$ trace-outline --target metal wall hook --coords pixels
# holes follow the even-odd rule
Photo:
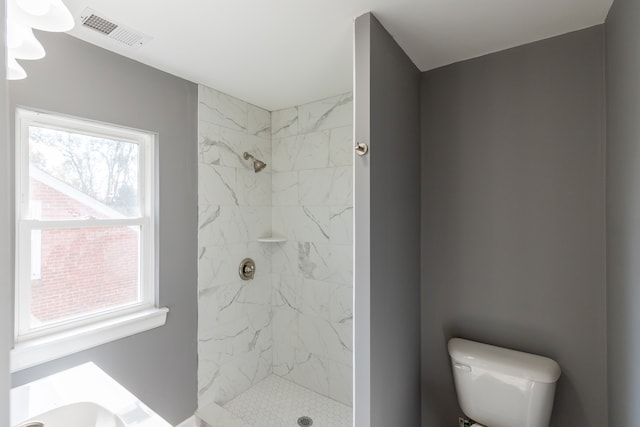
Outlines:
[[[363,156],[367,154],[369,150],[369,148],[367,144],[365,143],[355,143],[354,148],[357,154],[361,156]]]

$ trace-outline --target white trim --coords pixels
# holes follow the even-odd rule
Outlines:
[[[35,326],[17,338],[15,342],[17,344],[48,336],[57,334],[87,326],[125,317],[131,314],[142,312],[148,310],[155,309],[155,306],[141,302],[137,302],[88,313],[42,325]]]
[[[195,416],[196,415],[194,415],[185,420],[176,426],[177,427],[197,427],[197,420]]]
[[[15,372],[62,357],[116,340],[164,325],[169,308],[152,308],[101,322],[27,341],[16,344],[14,348],[10,353],[10,372]]]
[[[75,220],[40,220],[26,219],[19,222],[31,229],[65,229],[88,228],[116,227],[120,226],[124,227],[135,226],[142,226],[146,224],[145,218],[126,218],[122,219],[97,219]]]
[[[76,133],[80,132],[83,134],[99,138],[112,139],[116,138],[121,141],[141,144],[147,142],[150,132],[92,120],[88,119],[62,115],[39,111],[29,110],[22,108],[16,108],[16,115],[20,117],[31,125],[34,125],[62,131]],[[28,125],[23,129],[28,130]]]
[[[143,224],[141,225],[140,246],[140,258],[141,266],[140,270],[141,296],[142,300],[156,305],[156,308],[159,305],[157,280],[155,263],[156,243],[156,229],[155,162],[155,136],[147,134],[146,144],[140,144],[139,162],[140,186],[139,194],[141,214],[143,215]]]

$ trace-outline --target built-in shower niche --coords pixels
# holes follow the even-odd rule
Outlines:
[[[198,387],[199,409],[214,403],[224,405],[273,375],[347,406],[352,405],[352,156],[352,95],[345,94],[272,113],[208,88],[199,86],[199,319],[198,332],[199,358]],[[255,280],[243,281],[238,277],[238,263],[247,256],[256,261]],[[244,159],[245,151],[267,165],[256,174],[252,158]]]
[[[279,233],[275,233],[271,232],[270,233],[266,233],[257,239],[258,242],[265,243],[283,243],[287,241],[287,237],[286,237]]]

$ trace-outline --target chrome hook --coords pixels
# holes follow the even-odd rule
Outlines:
[[[356,143],[354,146],[354,148],[357,154],[361,156],[363,156],[367,154],[369,150],[369,148],[367,144],[365,143]]]

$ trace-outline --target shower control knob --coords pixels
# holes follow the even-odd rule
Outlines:
[[[254,277],[256,268],[255,263],[251,258],[246,258],[241,261],[238,271],[239,271],[239,275],[242,280],[252,280]]]
[[[367,154],[369,150],[368,145],[365,143],[356,143],[354,146],[354,148],[356,152],[358,155],[363,156]]]

